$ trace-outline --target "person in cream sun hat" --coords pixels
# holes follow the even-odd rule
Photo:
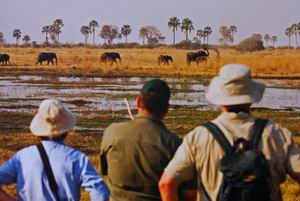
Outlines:
[[[159,183],[160,190],[163,201],[178,200],[177,193],[178,186],[194,177],[198,177],[198,188],[194,192],[190,192],[191,197],[197,197],[198,201],[206,200],[217,201],[221,188],[223,180],[223,175],[219,168],[221,159],[224,155],[224,151],[209,129],[203,125],[200,125],[185,136],[183,141],[172,159],[166,168]],[[260,101],[263,96],[265,85],[252,79],[251,75],[251,71],[247,66],[240,64],[227,64],[221,68],[219,75],[212,79],[207,92],[206,96],[209,102],[221,106],[221,114],[211,122],[221,130],[228,142],[232,145],[242,138],[249,141],[255,128],[257,118],[251,114],[251,105]],[[282,195],[279,187],[285,180],[287,174],[300,184],[300,151],[290,131],[275,123],[270,120],[267,120],[260,139],[258,149],[264,154],[271,172],[271,184],[268,194],[271,200],[282,201]],[[260,188],[261,191],[269,188]]]
[[[73,128],[75,126],[76,122],[76,116],[67,108],[57,100],[53,99],[47,99],[42,102],[39,107],[38,112],[33,119],[30,125],[30,129],[32,133],[33,134],[37,136],[46,136],[53,137],[61,135],[67,132]]]
[[[23,201],[28,200],[34,201],[59,200],[80,200],[80,186],[90,193],[90,200],[95,201],[108,201],[110,192],[103,180],[98,174],[85,154],[70,147],[64,144],[64,140],[67,136],[69,132],[76,124],[76,116],[59,101],[54,99],[48,99],[43,101],[40,105],[37,113],[34,117],[30,125],[30,129],[33,135],[38,136],[41,142],[37,145],[27,147],[17,152],[16,155],[0,166],[0,185],[17,183],[17,200]],[[0,190],[0,197],[2,193]]]
[[[226,64],[221,70],[218,76],[213,78],[210,84],[206,97],[208,100],[210,102],[217,105],[237,105],[251,103],[257,103],[262,99],[265,87],[265,85],[252,79],[251,74],[251,70],[244,65],[240,64]]]

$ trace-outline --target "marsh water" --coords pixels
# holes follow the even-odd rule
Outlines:
[[[62,100],[72,110],[79,113],[90,111],[95,112],[101,110],[113,111],[127,109],[123,98],[127,98],[131,108],[134,109],[134,101],[143,83],[152,77],[120,77],[116,78],[106,77],[63,77],[50,75],[40,76],[33,76],[24,75],[20,76],[0,76],[0,111],[24,112],[33,113],[42,99],[53,97]],[[171,106],[178,107],[195,107],[201,110],[214,110],[217,108],[206,101],[205,94],[207,88],[208,80],[197,78],[163,78],[169,84],[172,91]],[[291,110],[300,110],[300,80],[274,79],[264,79],[259,81],[264,82],[267,86],[263,100],[259,103],[254,105],[254,107]]]

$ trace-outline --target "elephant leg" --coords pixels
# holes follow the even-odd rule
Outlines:
[[[53,66],[54,64],[53,60],[50,60],[52,64]]]

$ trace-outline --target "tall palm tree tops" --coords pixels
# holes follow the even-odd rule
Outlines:
[[[13,37],[16,38],[16,45],[18,45],[18,42],[21,37],[22,34],[20,29],[15,29],[13,32]]]
[[[181,30],[185,33],[186,37],[186,42],[188,42],[188,34],[191,33],[192,30],[194,30],[193,23],[189,18],[184,18],[182,21],[181,26]]]
[[[121,29],[121,33],[124,37],[125,36],[126,41],[125,41],[127,45],[127,38],[128,36],[131,32],[131,26],[129,25],[123,25],[123,27]]]
[[[95,44],[95,28],[98,27],[99,27],[99,25],[97,21],[95,20],[91,20],[89,24],[89,28],[90,27],[93,34],[93,47]]]
[[[180,26],[180,21],[177,17],[174,17],[170,18],[170,19],[168,23],[168,26],[171,30],[172,28],[173,36],[173,44],[174,46],[176,42],[175,39],[175,33]]]

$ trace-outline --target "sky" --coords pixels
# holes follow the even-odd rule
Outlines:
[[[274,35],[278,37],[278,45],[288,45],[288,38],[284,34],[286,28],[295,23],[300,23],[300,0],[191,0],[0,0],[1,5],[0,18],[0,32],[3,32],[6,41],[13,44],[15,40],[12,36],[13,29],[20,29],[23,35],[27,34],[31,37],[31,41],[44,41],[45,37],[41,32],[43,26],[52,24],[54,20],[59,18],[63,20],[64,24],[60,37],[60,41],[72,43],[84,42],[84,37],[80,32],[81,26],[88,25],[91,20],[97,20],[101,28],[104,24],[121,26],[128,23],[132,28],[132,32],[128,37],[128,42],[142,42],[138,35],[138,31],[142,26],[149,25],[153,25],[157,27],[166,38],[166,43],[172,43],[172,33],[167,24],[170,18],[175,16],[182,20],[187,17],[191,19],[195,28],[190,37],[192,39],[196,34],[196,30],[202,29],[206,26],[212,27],[211,43],[217,44],[220,37],[219,28],[224,25],[227,26],[235,25],[238,32],[234,35],[235,44],[255,33]],[[176,41],[181,41],[186,37],[179,29],[176,33]],[[103,39],[96,36],[96,43],[104,43]],[[114,42],[125,42],[124,38]],[[92,36],[89,36],[89,42],[92,43]],[[95,31],[100,34],[100,27]]]

